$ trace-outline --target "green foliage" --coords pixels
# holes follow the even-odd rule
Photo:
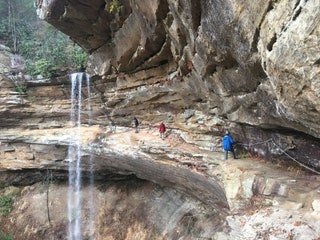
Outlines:
[[[0,197],[0,212],[3,217],[7,217],[9,214],[12,208],[12,206],[14,202],[14,197],[10,195],[6,196],[6,195]]]
[[[34,76],[39,74],[45,77],[51,77],[51,67],[52,67],[50,62],[48,61],[50,60],[43,59],[39,59],[34,62],[30,62],[29,59],[26,63],[27,68],[29,73]]]
[[[14,238],[13,234],[9,234],[9,235],[6,234],[1,231],[0,232],[0,240],[13,240]]]
[[[68,68],[73,70],[83,68],[87,65],[88,54],[82,50],[79,46],[70,41],[68,37],[62,33],[47,24],[44,34],[46,36],[40,41],[34,38],[24,41],[21,47],[21,51],[26,59],[26,67],[29,73],[34,76],[39,74],[45,77],[51,77],[55,75],[59,70]],[[33,54],[30,53],[30,49],[32,50]]]
[[[249,152],[241,152],[238,154],[238,158],[242,159],[243,158],[252,158],[253,157],[251,153]]]
[[[24,85],[17,85],[14,89],[15,91],[21,94],[25,93],[27,89],[28,88]]]
[[[73,58],[73,67],[78,69],[79,68],[84,68],[87,64],[88,58],[88,54],[81,49],[81,48],[77,46],[73,46],[72,48],[71,46],[71,51],[69,55],[69,57],[70,55],[72,60]]]
[[[28,73],[33,76],[41,74],[44,77],[51,77],[56,75],[59,71],[68,69],[73,70],[77,70],[86,66],[89,55],[76,44],[70,40],[70,38],[47,23],[39,19],[36,14],[36,11],[33,5],[33,1],[27,0],[5,0],[4,2],[0,1],[0,12],[1,16],[0,25],[0,41],[7,46],[14,50],[16,54],[22,55],[25,60],[25,66]],[[12,8],[9,12],[8,8],[9,2]]]
[[[150,239],[151,240],[155,240],[159,238],[159,232],[156,230],[158,229],[154,229],[151,234]]]
[[[121,5],[119,1],[120,0],[112,0],[110,1],[109,12],[112,13],[119,13],[121,9]]]
[[[0,22],[0,36],[4,39],[8,38],[8,30],[6,25],[7,23],[6,19],[1,19]]]

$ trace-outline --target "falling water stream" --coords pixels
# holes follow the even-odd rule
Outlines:
[[[74,73],[70,75],[71,85],[71,103],[70,120],[72,125],[70,129],[70,145],[68,153],[69,157],[69,177],[68,200],[68,217],[69,221],[68,230],[68,240],[82,240],[81,219],[81,167],[82,156],[81,143],[81,121],[83,109],[82,86],[85,81],[82,80],[86,79],[87,87],[88,91],[87,92],[87,107],[89,111],[88,117],[88,121],[90,125],[90,78],[88,74],[83,72],[79,73]],[[93,185],[94,177],[93,171],[93,167],[90,166],[90,178],[89,182]],[[93,159],[94,158],[90,157],[90,165],[93,165]],[[94,215],[90,212],[90,218]],[[90,210],[94,206],[89,206]],[[90,225],[90,232],[92,228]]]

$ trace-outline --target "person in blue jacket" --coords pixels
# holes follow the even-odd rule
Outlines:
[[[225,133],[225,135],[222,140],[223,146],[223,148],[225,152],[225,160],[229,159],[228,158],[228,153],[229,151],[233,153],[233,156],[235,160],[236,158],[235,152],[233,146],[236,143],[230,135],[230,132],[227,130]]]

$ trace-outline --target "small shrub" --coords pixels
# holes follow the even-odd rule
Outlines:
[[[16,87],[15,85],[14,91],[18,92],[18,93],[22,94],[26,92],[27,88],[25,85],[17,85]]]
[[[241,152],[238,154],[238,158],[242,159],[243,158],[252,158],[253,157],[251,153],[249,152]]]
[[[9,235],[6,234],[1,231],[0,232],[0,240],[13,240],[14,238],[13,234],[9,234]]]
[[[77,69],[85,68],[86,64],[87,66],[88,57],[89,55],[79,47],[77,46],[73,46],[69,54],[71,57],[73,61],[72,62],[72,67],[76,68]]]
[[[7,217],[9,214],[12,208],[13,202],[14,204],[14,197],[10,195],[6,196],[1,196],[0,199],[0,212],[3,217]]]
[[[121,5],[119,1],[120,0],[111,0],[109,10],[110,13],[119,13],[121,9]]]
[[[35,61],[31,69],[30,68],[31,74],[32,75],[37,75],[39,74],[45,77],[51,77],[52,75],[52,63],[48,60],[42,59],[38,59],[40,60]]]

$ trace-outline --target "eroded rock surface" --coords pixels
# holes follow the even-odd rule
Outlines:
[[[70,0],[41,1],[37,0],[38,15],[67,34],[91,54],[87,71],[92,75],[90,105],[83,104],[80,146],[83,151],[83,179],[89,177],[89,156],[94,156],[97,181],[131,181],[134,176],[151,182],[135,192],[128,191],[127,197],[136,201],[137,205],[130,205],[138,211],[128,211],[126,227],[120,228],[124,219],[118,214],[127,211],[120,206],[130,204],[121,198],[123,193],[115,196],[116,188],[105,186],[114,198],[113,204],[103,202],[105,192],[97,191],[102,208],[96,219],[102,227],[95,232],[101,239],[110,230],[110,239],[150,238],[167,239],[209,237],[216,239],[263,239],[271,234],[278,239],[316,239],[319,235],[319,178],[315,175],[319,170],[320,143],[319,106],[319,26],[320,7],[318,0],[300,1],[203,1],[183,0],[119,1],[120,5],[112,12],[109,7],[115,2],[99,0],[90,1]],[[68,76],[54,79],[31,81],[16,73],[10,64],[12,57],[7,49],[1,48],[0,103],[1,146],[0,179],[1,186],[33,184],[43,180],[49,170],[60,181],[66,181],[69,158],[68,147],[74,144],[70,131],[70,82]],[[29,234],[30,239],[52,233],[64,238],[66,216],[57,211],[54,227],[47,230],[36,221],[46,218],[43,212],[30,214],[31,224],[23,226],[29,216],[20,216],[22,211],[35,209],[24,197],[27,192],[22,192],[9,220],[0,219],[11,227],[6,232],[16,228]],[[227,127],[239,143],[236,150],[239,154],[245,148],[263,159],[282,159],[289,163],[294,159],[312,168],[315,172],[295,174],[287,169],[278,171],[274,165],[251,159],[232,162],[222,162],[221,137]],[[175,221],[171,226],[165,212],[150,214],[145,222],[141,222],[141,208],[151,209],[136,197],[137,193],[150,194],[157,186],[165,187],[172,198],[155,203],[153,210],[162,209],[164,202],[169,209],[177,209]],[[193,218],[197,208],[210,206],[209,213],[214,215],[214,221],[208,223],[204,216]],[[168,137],[163,141],[157,137],[157,126],[163,119],[168,127]],[[188,209],[170,206],[179,197],[188,199]],[[131,128],[134,115],[141,123],[141,131],[136,135]],[[45,200],[45,194],[33,194],[27,197]],[[112,134],[109,127],[112,121],[117,125],[116,133]],[[159,218],[164,222],[142,229]],[[88,90],[83,89],[84,102],[88,103]],[[182,228],[180,233],[172,231],[173,225]],[[53,186],[58,196],[64,190]],[[59,202],[52,202],[53,208],[59,209]],[[107,222],[118,228],[104,228]],[[190,233],[190,223],[196,231]],[[148,230],[158,230],[153,235]]]
[[[197,237],[210,238],[216,231],[221,230],[221,224],[213,211],[207,207],[182,196],[179,192],[152,183],[134,179],[113,182],[109,180],[96,183],[96,187],[84,186],[81,197],[84,206],[81,212],[84,218],[81,223],[82,235],[83,239],[95,239],[99,240],[112,239],[173,239],[189,235]],[[53,184],[47,185],[39,183],[23,188],[7,188],[7,193],[17,192],[13,210],[10,215],[10,219],[0,218],[1,225],[7,228],[2,230],[14,234],[16,239],[38,240],[43,239],[67,239],[66,234],[68,230],[68,215],[66,209],[67,203],[68,187],[64,184]],[[12,221],[9,225],[6,221]]]
[[[103,93],[105,106],[108,114],[120,125],[129,124],[134,114],[147,124],[158,124],[160,120],[164,120],[173,128],[185,130],[190,134],[201,133],[194,141],[198,138],[209,138],[222,135],[220,126],[232,129],[238,140],[246,143],[252,140],[243,137],[243,131],[251,131],[244,126],[263,129],[264,133],[256,132],[253,139],[260,142],[272,138],[278,139],[278,129],[290,130],[279,134],[294,138],[295,149],[289,153],[306,164],[318,168],[319,159],[298,155],[304,148],[301,144],[306,141],[315,146],[314,155],[319,151],[319,144],[307,136],[318,138],[320,132],[319,123],[319,34],[319,1],[315,0],[294,2],[289,0],[256,2],[248,1],[195,1],[191,0],[175,1],[156,0],[150,1],[115,1],[120,4],[113,8],[115,2],[99,0],[84,3],[76,0],[42,1],[38,0],[38,15],[70,36],[91,54],[88,70],[97,82],[98,89]],[[272,158],[283,154],[276,154],[276,146],[261,146],[264,157]],[[282,141],[280,147],[285,150],[290,142]],[[230,122],[236,123],[238,127],[229,126]]]
[[[133,128],[118,128],[115,133],[108,132],[109,128],[94,126],[83,126],[81,140],[83,149],[82,158],[83,184],[81,193],[83,205],[82,236],[97,239],[133,239],[137,238],[146,239],[153,237],[157,239],[198,238],[227,239],[262,239],[266,237],[302,239],[316,238],[320,233],[319,225],[320,217],[319,207],[320,191],[319,176],[303,172],[299,169],[288,169],[257,159],[223,160],[223,153],[204,150],[183,141],[176,134],[171,133],[162,141],[155,129],[141,129],[137,134]],[[65,239],[68,224],[67,213],[67,165],[69,160],[67,152],[63,161],[32,159],[24,158],[16,152],[16,160],[10,159],[0,161],[1,170],[0,183],[18,185],[20,190],[15,193],[15,202],[10,215],[10,225],[7,218],[0,218],[1,225],[7,227],[0,230],[20,236],[22,232],[25,239],[42,239],[47,236],[61,239]],[[37,130],[22,131],[20,137],[32,140],[33,151],[43,149],[35,146],[47,145],[48,140],[65,136],[64,128],[46,130],[42,134]],[[90,164],[95,168],[94,187],[89,187]],[[0,196],[12,193],[11,188],[6,186]],[[95,212],[90,218],[90,209]],[[50,225],[47,211],[50,211]],[[21,184],[34,186],[20,186]],[[146,181],[139,180],[135,176]]]

